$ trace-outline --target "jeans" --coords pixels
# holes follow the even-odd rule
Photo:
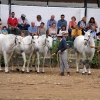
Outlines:
[[[23,26],[20,24],[18,24],[19,29],[24,30],[28,30],[28,27],[30,27],[30,25]]]

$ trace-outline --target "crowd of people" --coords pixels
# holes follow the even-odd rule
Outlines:
[[[36,19],[37,20],[33,22],[32,20],[31,25],[29,24],[28,19],[27,19],[25,14],[22,14],[20,18],[16,18],[15,16],[15,12],[12,12],[10,17],[9,17],[7,21],[8,27],[7,29],[7,27],[2,25],[2,21],[0,18],[0,33],[3,34],[7,34],[14,33],[16,35],[20,35],[20,30],[28,30],[28,35],[32,36],[33,35],[41,35],[46,34],[50,35],[53,39],[53,40],[57,40],[57,34],[62,34],[64,39],[67,41],[67,40],[74,41],[75,38],[80,35],[84,35],[84,31],[88,31],[92,33],[91,34],[94,39],[98,39],[99,40],[98,36],[96,35],[98,26],[97,22],[96,22],[94,17],[91,17],[89,21],[90,22],[86,22],[86,17],[83,17],[81,21],[76,22],[76,17],[74,16],[71,17],[71,21],[69,21],[69,24],[65,19],[65,15],[63,14],[61,15],[61,19],[58,20],[58,23],[55,19],[55,16],[53,15],[51,15],[51,17],[47,22],[47,26],[45,29],[45,24],[42,20],[42,19],[41,15],[37,15]],[[25,32],[22,32],[21,36],[25,36],[24,33]],[[68,25],[68,29],[67,27]]]

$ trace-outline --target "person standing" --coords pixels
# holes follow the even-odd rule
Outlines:
[[[66,52],[67,47],[66,42],[63,38],[62,34],[58,34],[57,37],[59,41],[60,41],[59,46],[55,53],[52,54],[52,56],[55,56],[58,52],[60,59],[60,75],[63,76],[64,76],[64,68],[66,68],[66,71],[69,77],[70,73],[69,66],[67,60],[67,50]]]

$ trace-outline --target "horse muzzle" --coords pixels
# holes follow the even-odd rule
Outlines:
[[[50,47],[49,49],[51,52],[52,48],[52,47]]]

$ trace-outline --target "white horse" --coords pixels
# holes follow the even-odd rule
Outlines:
[[[6,35],[0,34],[0,61],[3,54],[4,58],[5,66],[5,72],[8,73],[9,72],[8,69],[8,64],[12,55],[14,50],[16,46],[20,46],[21,38],[22,37],[18,36],[12,34]],[[1,66],[0,64],[0,71],[2,71]],[[9,58],[7,58],[7,55],[9,55]]]
[[[27,72],[29,72],[29,66],[30,60],[32,56],[34,51],[38,52],[36,51],[38,51],[38,46],[39,48],[38,43],[38,36],[27,36],[23,38],[22,37],[21,48],[17,46],[15,49],[15,52],[18,54],[22,54],[23,60],[24,60],[24,64],[22,70],[23,73],[25,71],[26,59],[26,55],[28,55],[29,56],[28,61],[27,68]],[[18,68],[17,68],[18,70],[20,69]]]
[[[43,66],[42,71],[44,74],[44,68],[45,58],[49,50],[52,50],[52,37],[46,35],[42,35],[41,37],[40,35],[38,39],[39,43],[39,50],[37,54],[38,66],[38,67],[36,67],[36,63],[35,62],[35,67],[38,74],[40,72],[39,69],[39,62],[40,64],[39,60],[39,56],[42,55],[43,57]]]
[[[85,64],[86,64],[86,57],[89,56],[89,65],[88,74],[91,75],[91,69],[90,71],[91,62],[95,52],[95,49],[90,47],[91,46],[95,46],[94,39],[92,37],[90,32],[85,32],[85,36],[81,36],[83,35],[77,37],[74,42],[74,45],[76,57],[76,72],[79,72],[79,67],[78,69],[80,58],[80,53],[82,56],[82,60],[84,67],[82,73],[83,74],[85,74],[87,72]]]

